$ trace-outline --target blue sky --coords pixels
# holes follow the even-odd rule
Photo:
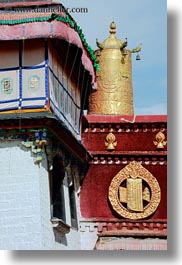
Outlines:
[[[101,42],[109,36],[109,25],[114,20],[117,25],[117,38],[124,40],[126,36],[128,39],[128,48],[135,48],[139,43],[143,44],[142,52],[140,54],[141,58],[140,62],[135,60],[135,53],[133,56],[133,81],[134,103],[135,115],[144,114],[167,114],[167,0],[114,0],[110,1],[104,0],[62,0],[61,3],[66,7],[72,8],[75,7],[83,7],[88,8],[88,13],[71,13],[72,17],[76,20],[78,25],[82,28],[88,43],[94,49],[96,49],[95,41],[97,37]]]

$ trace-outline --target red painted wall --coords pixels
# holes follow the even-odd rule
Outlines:
[[[123,160],[128,160],[128,164],[133,159],[142,161],[142,166],[146,168],[157,180],[161,189],[161,201],[156,211],[151,216],[146,218],[148,220],[161,220],[165,222],[167,221],[167,164],[166,160],[167,152],[167,145],[162,149],[158,150],[154,144],[156,135],[159,131],[163,132],[166,138],[165,141],[167,141],[167,116],[138,116],[134,117],[110,116],[106,116],[88,115],[83,118],[83,125],[82,142],[85,147],[93,157],[93,161],[92,161],[86,176],[83,182],[80,197],[81,209],[81,213],[84,219],[100,220],[102,219],[109,220],[113,219],[125,220],[120,216],[114,212],[108,199],[108,191],[111,181],[120,170],[127,165],[123,164]],[[106,135],[111,132],[115,135],[117,142],[116,148],[112,151],[108,151],[105,145]],[[119,164],[115,163],[115,158],[119,158]],[[136,120],[133,122],[127,122],[126,119],[131,121]],[[114,161],[110,164],[109,164],[110,160]],[[145,163],[146,159],[150,162]],[[160,163],[160,161],[164,161],[164,163]],[[102,162],[104,158],[104,165]],[[155,163],[152,161],[158,161]]]
[[[119,132],[121,133],[114,132],[115,138],[116,136],[117,145],[114,151],[114,152],[118,152],[125,151],[123,152],[130,151],[156,151],[156,147],[153,142],[154,140],[155,142],[155,137],[157,132],[128,132],[130,133],[123,132]],[[82,144],[86,146],[88,151],[92,152],[97,151],[97,152],[102,151],[106,151],[105,142],[106,137],[109,132],[104,133],[100,132],[96,133],[84,133],[82,136]],[[166,139],[167,137],[166,132],[164,132]]]
[[[83,217],[87,219],[92,219],[94,218],[99,219],[106,218],[110,219],[117,218],[122,219],[122,217],[118,216],[117,213],[114,213],[110,204],[108,200],[108,191],[110,183],[113,178],[125,165],[93,165],[93,163],[90,167],[82,186],[80,198],[81,200],[81,212]],[[142,165],[152,173],[157,180],[161,188],[161,202],[156,211],[152,216],[146,219],[167,219],[167,182],[166,178],[167,174],[167,168],[165,165],[159,166],[161,165]]]

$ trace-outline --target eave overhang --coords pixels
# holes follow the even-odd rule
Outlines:
[[[87,163],[91,160],[91,156],[89,153],[81,143],[82,142],[78,141],[64,125],[64,124],[57,120],[57,119],[53,114],[45,112],[33,113],[29,112],[31,113],[25,113],[17,114],[19,113],[6,114],[0,115],[0,129],[17,129],[19,130],[23,128],[25,129],[34,128],[47,128],[67,149],[71,152],[83,163]]]
[[[38,39],[42,38],[45,39],[62,39],[68,42],[68,44],[72,44],[76,46],[81,49],[82,53],[81,60],[84,67],[89,73],[92,79],[91,84],[93,89],[96,89],[95,72],[98,68],[98,63],[93,51],[86,41],[85,37],[82,30],[68,13],[64,7],[60,3],[50,2],[19,2],[17,3],[0,4],[0,41],[11,40],[15,40]],[[47,8],[45,13],[43,12],[43,8]],[[56,8],[56,12],[54,12],[54,5]]]

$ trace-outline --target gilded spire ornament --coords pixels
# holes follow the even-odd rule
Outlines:
[[[136,49],[130,50],[127,48],[128,42],[127,38],[123,41],[116,37],[116,23],[112,22],[110,25],[110,34],[108,38],[102,42],[96,39],[96,43],[99,49],[94,52],[98,60],[101,70],[97,74],[97,87],[99,88],[90,95],[89,104],[89,114],[116,115],[134,115],[133,104],[132,72],[131,54],[135,52],[139,52],[141,49],[141,43]]]

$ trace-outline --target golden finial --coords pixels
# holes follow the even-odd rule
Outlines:
[[[133,105],[133,100],[132,77],[132,64],[131,51],[127,47],[127,38],[123,41],[117,38],[116,33],[116,23],[113,21],[111,21],[109,30],[110,34],[107,39],[100,43],[98,39],[95,40],[98,48],[95,53],[97,57],[101,70],[97,76],[97,92],[91,93],[89,101],[89,114],[116,115],[127,115],[134,116]],[[107,150],[114,150],[115,146],[111,144],[106,140],[107,146]],[[136,51],[140,50],[140,46]]]
[[[111,21],[110,28],[110,32],[111,34],[115,34],[116,32],[116,25],[114,21],[112,23]]]

